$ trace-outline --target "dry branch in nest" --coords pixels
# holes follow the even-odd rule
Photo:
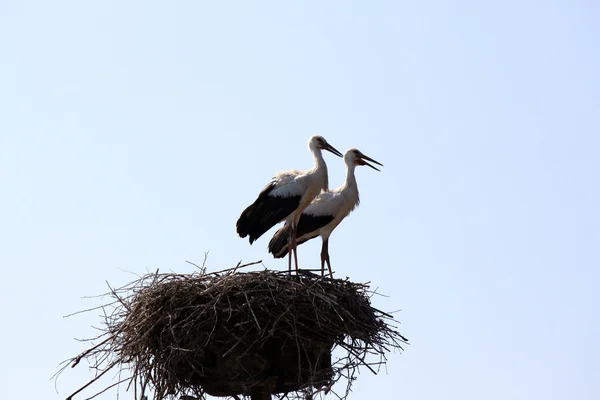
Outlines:
[[[392,349],[400,349],[408,341],[388,323],[393,317],[372,307],[368,285],[337,279],[324,278],[303,270],[298,277],[280,271],[238,272],[237,268],[214,273],[201,272],[192,274],[156,273],[146,275],[119,289],[110,289],[111,303],[100,307],[104,312],[102,335],[91,340],[93,346],[68,362],[63,368],[76,365],[85,358],[96,371],[96,377],[71,395],[68,400],[81,393],[109,371],[114,370],[122,379],[98,391],[88,399],[123,382],[133,389],[136,400],[151,397],[155,399],[176,398],[187,394],[203,399],[206,394],[216,396],[247,396],[259,389],[264,393],[290,397],[332,392],[342,399],[347,396],[359,367],[364,366],[374,372],[385,360],[385,354]],[[343,377],[348,381],[342,392],[336,392],[331,387]],[[337,347],[342,350],[342,357],[332,363],[332,350]]]

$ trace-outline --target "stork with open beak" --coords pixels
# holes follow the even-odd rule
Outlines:
[[[255,201],[242,212],[236,224],[237,232],[242,239],[249,235],[250,245],[272,227],[280,222],[285,220],[288,227],[287,236],[287,248],[292,249],[289,253],[288,268],[291,274],[291,265],[292,251],[295,262],[295,268],[298,273],[298,263],[296,245],[296,228],[302,212],[322,190],[328,190],[328,173],[326,164],[322,154],[322,150],[328,151],[340,157],[343,155],[332,146],[322,136],[316,135],[311,137],[308,144],[314,159],[314,165],[312,169],[303,171],[291,170],[277,173],[260,193]]]
[[[346,181],[341,187],[320,193],[301,214],[295,232],[297,236],[297,245],[319,236],[322,236],[321,267],[321,274],[324,275],[326,262],[329,270],[330,277],[333,277],[328,250],[328,241],[332,232],[346,216],[347,216],[360,204],[359,193],[355,176],[355,166],[368,166],[378,171],[381,171],[369,162],[382,166],[382,164],[365,155],[357,149],[350,149],[343,155],[346,166]],[[290,248],[287,238],[292,227],[287,223],[276,232],[269,244],[269,251],[276,258],[282,258],[288,253]]]

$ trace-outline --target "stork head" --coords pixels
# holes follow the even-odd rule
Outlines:
[[[366,161],[369,161],[378,165],[382,166],[384,165],[371,158],[365,155],[357,149],[353,148],[346,151],[344,155],[344,159],[347,165],[361,166],[365,165],[370,167],[378,171],[381,171],[371,164]]]
[[[340,157],[343,157],[342,153],[329,144],[325,139],[325,138],[319,135],[315,135],[310,138],[309,143],[309,147],[311,151],[317,150],[318,149],[322,150],[326,150]]]

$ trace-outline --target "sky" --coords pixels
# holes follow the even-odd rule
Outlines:
[[[218,270],[261,259],[268,269],[287,269],[287,260],[273,260],[265,248],[274,229],[251,246],[235,234],[236,218],[278,170],[311,168],[308,137],[319,133],[342,152],[353,146],[385,165],[380,173],[365,167],[356,169],[362,204],[332,234],[329,247],[335,276],[367,283],[388,297],[374,296],[373,306],[388,311],[398,310],[399,330],[411,341],[403,353],[390,353],[386,370],[375,376],[365,369],[348,399],[600,399],[599,243],[600,54],[599,5],[591,1],[295,1],[177,1],[6,1],[0,2],[0,267],[0,310],[5,322],[0,334],[4,346],[0,376],[4,398],[62,399],[91,377],[84,365],[65,372],[55,385],[51,378],[60,362],[86,348],[73,338],[91,337],[100,320],[94,313],[63,319],[64,315],[99,304],[99,299],[84,299],[130,281],[133,273],[151,270],[192,272],[208,251],[208,270]],[[301,268],[319,266],[320,240],[299,247]],[[342,185],[345,173],[343,161],[327,153],[331,187]],[[114,392],[97,397],[114,400]]]

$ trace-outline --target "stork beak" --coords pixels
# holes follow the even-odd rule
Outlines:
[[[372,165],[367,162],[366,160],[370,161],[378,165],[382,166],[384,165],[371,158],[363,154],[359,160],[360,165],[365,165],[370,167],[378,171],[380,171],[379,169]]]
[[[331,152],[339,157],[343,157],[343,154],[336,149],[334,147],[327,143],[323,148],[323,149]]]

